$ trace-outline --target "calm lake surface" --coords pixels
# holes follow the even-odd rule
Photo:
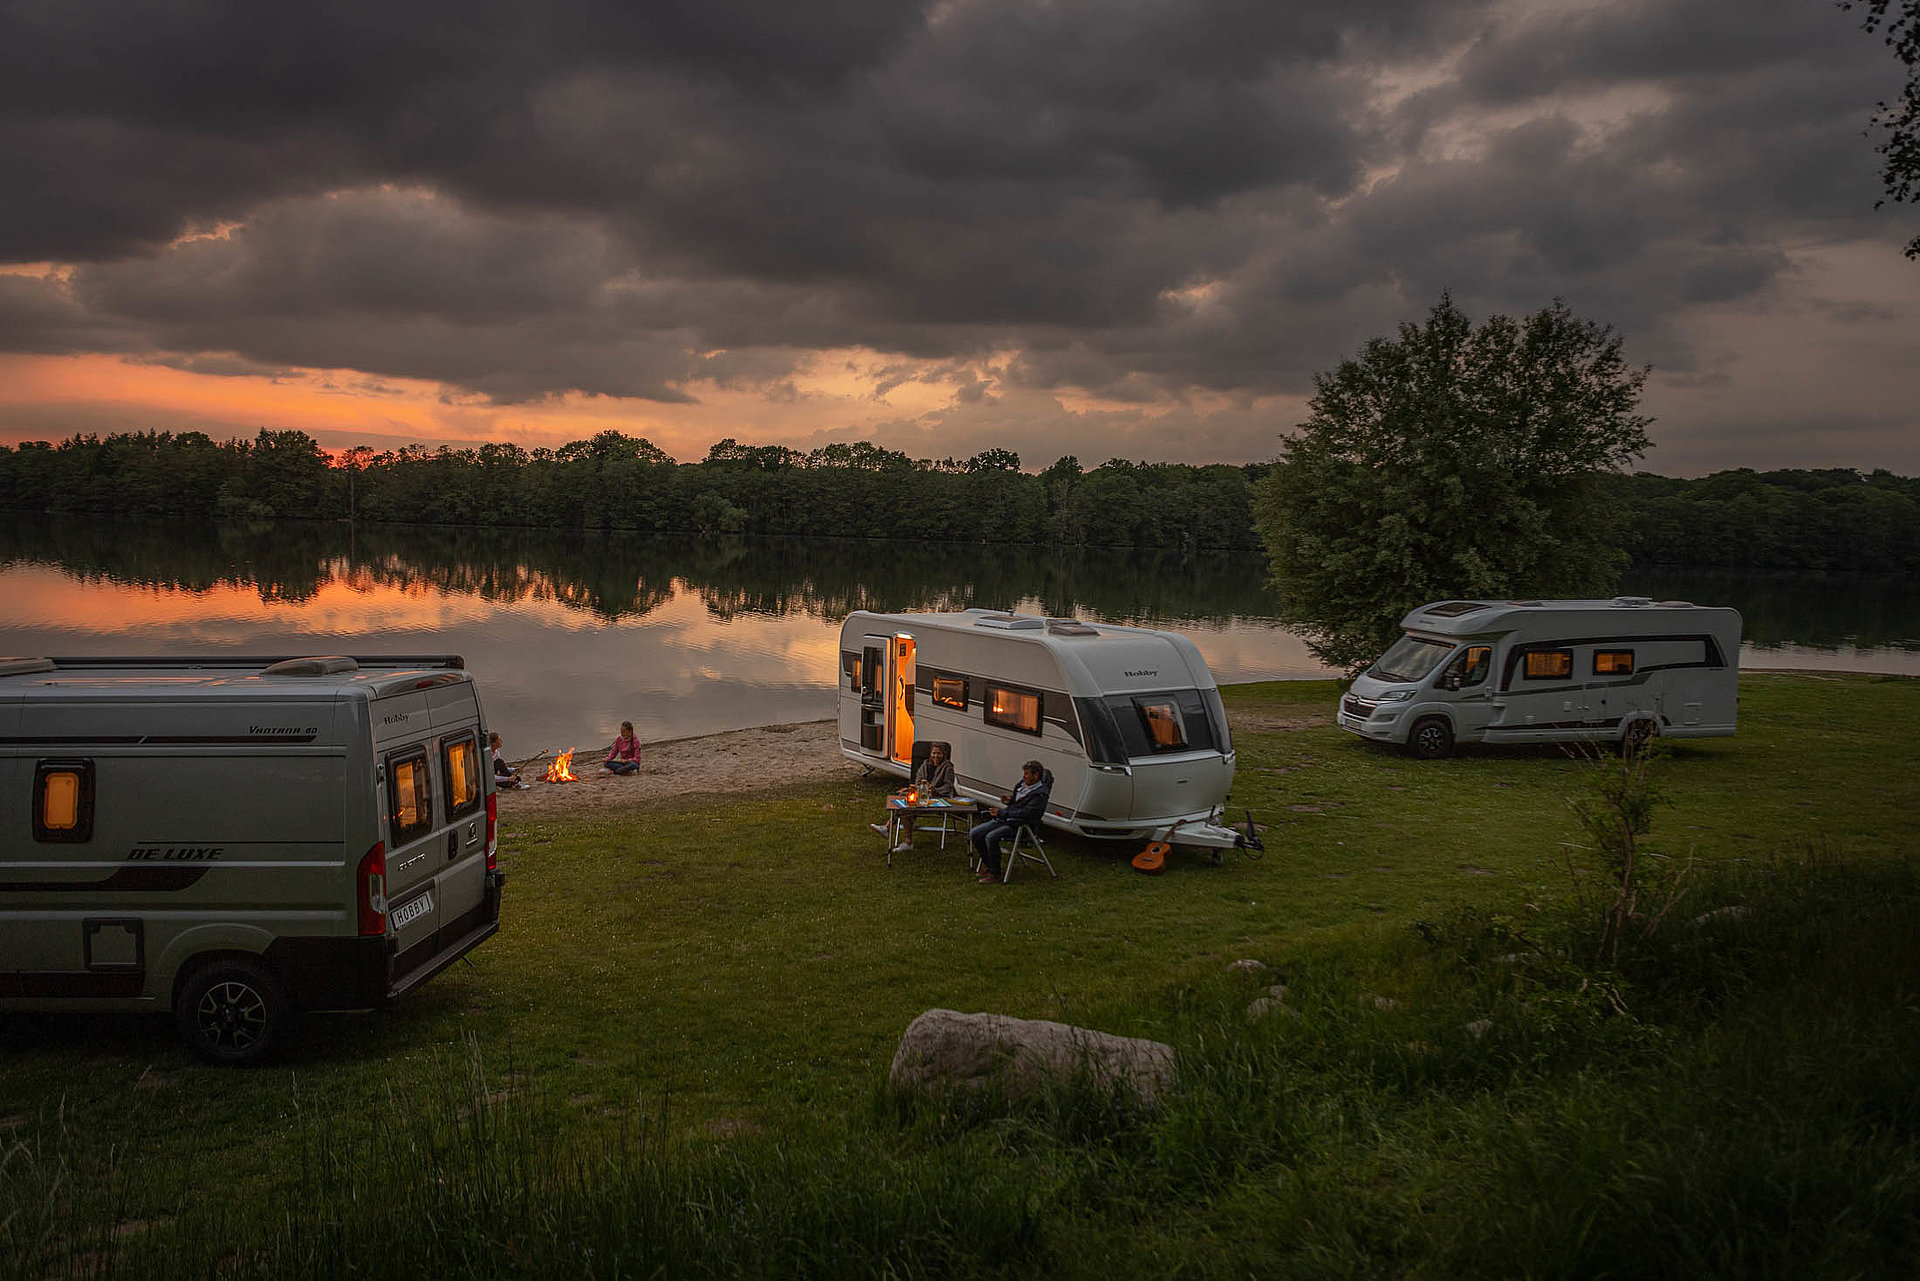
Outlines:
[[[158,526],[0,517],[0,654],[73,655],[216,652],[281,656],[333,652],[461,653],[480,682],[490,723],[506,737],[509,756],[605,745],[624,718],[648,741],[831,716],[840,622],[850,610],[945,610],[980,606],[1174,628],[1192,637],[1221,682],[1331,675],[1278,620],[1260,556],[1241,553],[1160,554],[1100,549],[1058,553],[1046,548],[836,540],[630,537],[325,524]],[[1622,592],[1737,607],[1746,621],[1742,665],[1920,673],[1920,603],[1910,580],[1652,571],[1628,575]]]

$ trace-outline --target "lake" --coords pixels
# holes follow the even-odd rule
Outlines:
[[[222,652],[281,656],[333,652],[461,653],[480,682],[489,718],[512,756],[605,745],[625,718],[649,741],[832,715],[840,622],[851,610],[948,610],[979,606],[1173,628],[1191,636],[1221,682],[1331,675],[1278,620],[1261,557],[1250,553],[1169,553],[913,542],[575,535],[547,532],[298,523],[161,526],[0,516],[0,654],[45,655]],[[1746,619],[1742,665],[1920,673],[1920,606],[1911,581],[1655,570],[1628,574],[1622,592],[1737,607]]]

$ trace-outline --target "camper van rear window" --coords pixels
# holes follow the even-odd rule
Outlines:
[[[1189,746],[1184,722],[1179,706],[1170,699],[1158,700],[1136,699],[1136,706],[1147,733],[1150,746],[1154,752],[1184,750]]]
[[[35,840],[43,842],[60,843],[82,843],[91,839],[94,803],[94,765],[92,761],[41,761],[36,768],[33,819]]]
[[[478,809],[483,799],[479,751],[476,737],[468,736],[443,742],[443,771],[446,779],[448,818],[453,819]]]
[[[984,715],[986,723],[1037,735],[1042,732],[1041,699],[1039,693],[992,685],[986,687]]]
[[[1593,662],[1593,670],[1595,675],[1631,675],[1634,669],[1634,655],[1632,651],[1608,650],[1595,651]]]
[[[1530,680],[1561,679],[1570,678],[1572,673],[1572,651],[1564,649],[1527,651],[1524,661],[1524,678]]]
[[[848,686],[850,690],[858,691],[861,686],[860,654],[853,651],[843,651],[841,656],[842,660],[843,674],[848,678]]]
[[[407,755],[389,757],[388,778],[392,845],[397,846],[431,829],[433,822],[431,799],[431,787],[425,751],[416,751]]]
[[[932,698],[935,703],[946,707],[965,710],[968,703],[968,685],[966,677],[941,675],[935,674],[932,679]]]

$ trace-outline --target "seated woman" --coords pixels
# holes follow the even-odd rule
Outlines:
[[[947,745],[943,742],[933,742],[927,757],[911,781],[913,785],[936,798],[952,798],[955,794],[954,767],[947,753]],[[914,830],[914,815],[905,815],[899,821],[899,836],[893,852],[904,852],[910,849]]]
[[[489,732],[489,745],[496,790],[526,789],[530,786],[521,777],[520,770],[512,766],[506,761],[501,752],[502,742],[501,736],[497,731]]]
[[[622,721],[620,732],[603,764],[603,768],[616,775],[630,775],[637,772],[640,767],[641,755],[640,747],[631,721]]]

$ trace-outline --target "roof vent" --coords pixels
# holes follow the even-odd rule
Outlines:
[[[1652,598],[1642,596],[1616,596],[1611,603],[1615,606],[1620,607],[1636,608],[1649,606],[1653,604]]]
[[[1427,616],[1440,617],[1455,617],[1489,608],[1485,603],[1474,601],[1452,601],[1432,606],[1423,611]]]
[[[359,671],[359,664],[351,657],[336,655],[289,659],[274,663],[263,669],[262,675],[310,677],[351,673]]]
[[[1049,634],[1067,636],[1099,636],[1097,629],[1076,619],[1068,618],[1047,618],[1046,629]]]
[[[1006,630],[1037,630],[1043,626],[1043,620],[1038,617],[1012,614],[989,615],[976,619],[974,626]]]
[[[1540,607],[1545,603],[1541,600],[1537,599],[1522,599],[1520,600],[1508,600],[1506,604],[1519,607]]]
[[[41,673],[53,671],[55,666],[52,660],[47,658],[30,658],[10,657],[0,659],[0,676]]]
[[[1666,600],[1658,602],[1658,607],[1687,608],[1693,608],[1693,603],[1689,601],[1679,600]]]

